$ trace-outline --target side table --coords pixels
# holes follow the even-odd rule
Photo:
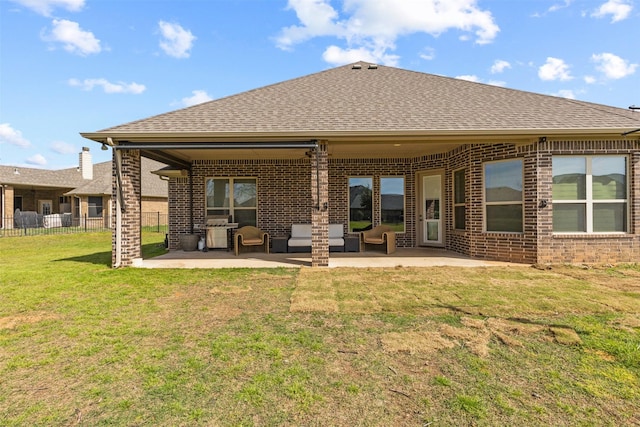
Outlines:
[[[271,240],[271,244],[272,246],[271,251],[273,253],[286,253],[288,248],[288,237],[284,236],[280,237],[272,237]]]
[[[360,237],[358,236],[346,236],[348,237],[344,237],[345,245],[345,252],[359,252],[360,250]]]

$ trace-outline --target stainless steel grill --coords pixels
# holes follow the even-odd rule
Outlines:
[[[207,248],[229,248],[231,239],[230,236],[230,230],[238,227],[238,223],[230,223],[228,216],[213,216],[207,218],[205,227],[206,231],[206,244]]]

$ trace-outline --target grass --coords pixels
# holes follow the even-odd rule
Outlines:
[[[550,271],[524,267],[503,268],[277,269],[176,270],[110,269],[110,233],[0,238],[0,425],[327,425],[637,425],[640,421],[640,267],[636,265],[596,268],[554,266]],[[162,253],[163,233],[143,233],[145,257]]]

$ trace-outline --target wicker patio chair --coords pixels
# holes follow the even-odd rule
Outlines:
[[[241,247],[249,247],[262,246],[267,254],[269,253],[269,234],[253,226],[245,226],[240,228],[235,232],[234,241],[234,245],[235,255],[238,255]]]
[[[379,225],[370,230],[363,231],[360,233],[361,239],[361,250],[365,250],[367,245],[374,245],[381,246],[387,255],[396,251],[396,236],[394,231],[388,226],[383,225]]]

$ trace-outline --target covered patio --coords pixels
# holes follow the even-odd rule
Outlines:
[[[289,268],[312,267],[311,253],[282,253],[246,252],[235,256],[232,251],[220,250],[211,250],[207,252],[175,250],[151,259],[141,259],[134,266],[144,268]],[[524,266],[524,264],[515,264],[503,262],[475,259],[447,250],[435,248],[399,248],[395,253],[389,254],[374,251],[360,252],[344,252],[332,253],[329,262],[328,268],[350,267],[356,268],[431,267],[437,266],[474,267],[503,266]]]

